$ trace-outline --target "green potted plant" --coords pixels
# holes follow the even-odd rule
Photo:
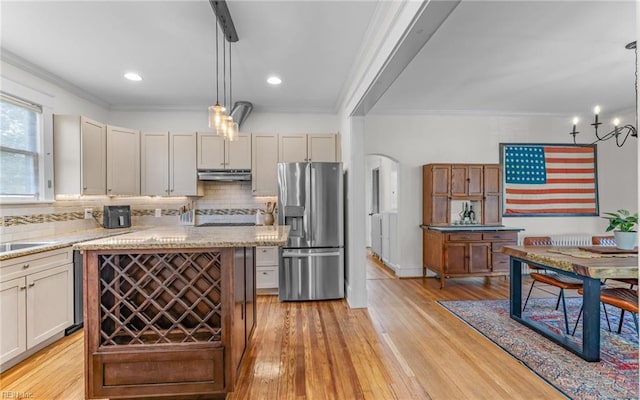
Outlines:
[[[616,246],[620,249],[630,250],[636,248],[637,238],[637,232],[635,228],[638,222],[638,213],[631,214],[628,210],[621,209],[616,212],[610,213],[612,212],[605,213],[603,217],[609,221],[609,225],[606,230],[607,232],[614,231]]]

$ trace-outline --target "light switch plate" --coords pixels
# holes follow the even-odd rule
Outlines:
[[[85,209],[84,210],[84,218],[87,219],[93,219],[92,208],[87,208]]]
[[[155,217],[160,217],[162,216],[162,212],[160,208],[156,208],[155,211]]]

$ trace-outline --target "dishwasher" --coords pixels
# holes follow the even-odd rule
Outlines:
[[[73,324],[65,330],[65,335],[69,335],[83,328],[83,256],[81,252],[77,250],[73,250],[73,292],[74,314],[74,319]]]

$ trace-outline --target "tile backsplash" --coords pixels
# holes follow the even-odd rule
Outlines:
[[[26,240],[44,236],[50,236],[80,230],[91,229],[99,227],[97,220],[84,218],[84,209],[91,208],[94,216],[101,222],[103,205],[131,205],[132,225],[165,225],[178,224],[180,211],[183,206],[191,204],[196,208],[196,223],[206,222],[211,219],[219,219],[221,215],[255,215],[258,210],[265,210],[267,202],[275,202],[277,197],[253,197],[250,182],[204,182],[204,197],[127,197],[85,196],[74,198],[58,198],[51,204],[2,205],[0,209],[0,241]],[[157,208],[161,210],[161,217],[155,217]]]

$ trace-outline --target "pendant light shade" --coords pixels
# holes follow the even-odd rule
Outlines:
[[[238,123],[233,121],[231,121],[228,132],[227,137],[229,141],[236,141],[238,138]]]

